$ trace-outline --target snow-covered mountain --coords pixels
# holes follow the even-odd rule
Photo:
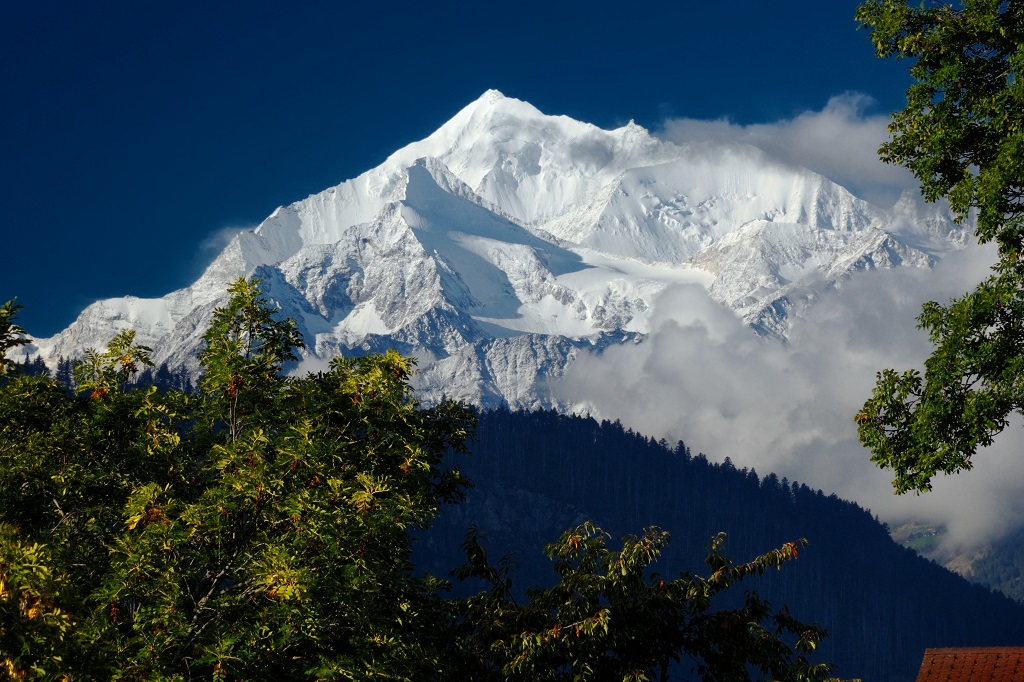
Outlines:
[[[547,403],[544,382],[561,375],[580,350],[636,341],[646,334],[653,298],[672,282],[699,282],[760,334],[785,338],[788,317],[819,292],[859,270],[907,265],[925,268],[964,237],[941,211],[925,211],[909,196],[888,211],[867,203],[819,174],[781,164],[753,147],[679,146],[656,138],[635,123],[609,131],[562,116],[546,116],[531,105],[490,90],[427,138],[397,151],[377,168],[274,212],[254,230],[238,233],[193,285],[158,299],[120,298],[94,302],[66,331],[34,343],[47,361],[80,355],[88,347],[102,347],[120,328],[135,327],[139,341],[154,348],[155,361],[195,368],[195,354],[213,309],[224,301],[227,284],[238,276],[261,276],[266,295],[297,321],[308,346],[302,367],[311,367],[334,356],[395,347],[420,359],[419,395],[427,401],[444,395],[486,405],[535,406]]]

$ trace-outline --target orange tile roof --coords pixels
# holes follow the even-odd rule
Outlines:
[[[981,648],[946,648],[926,649],[917,682],[1024,682],[1024,647],[983,647]]]

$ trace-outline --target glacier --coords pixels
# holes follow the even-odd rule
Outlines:
[[[542,111],[490,89],[425,139],[406,146],[361,175],[274,211],[256,229],[238,232],[193,285],[152,300],[127,296],[99,301],[87,307],[69,327],[52,337],[33,340],[32,350],[53,366],[59,357],[79,357],[88,347],[102,348],[115,332],[134,327],[139,342],[154,348],[154,361],[196,372],[202,334],[231,281],[240,276],[261,278],[263,291],[283,315],[294,318],[307,344],[296,372],[317,368],[339,354],[362,354],[392,347],[419,360],[414,385],[424,403],[449,396],[487,407],[527,408],[553,405],[547,384],[563,375],[578,353],[642,341],[648,331],[653,300],[675,283],[698,283],[760,335],[785,340],[789,324],[819,293],[866,269],[928,266],[966,242],[966,233],[941,207],[923,205],[918,197],[907,195],[888,210],[868,203],[821,175],[779,162],[755,147],[701,143],[679,145],[662,140],[634,122],[613,131]]]

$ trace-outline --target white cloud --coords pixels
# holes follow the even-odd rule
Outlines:
[[[296,377],[304,377],[309,374],[313,374],[330,371],[330,360],[321,358],[313,355],[309,355],[300,358],[296,365],[287,373],[291,376]]]
[[[966,291],[987,275],[995,254],[990,248],[972,247],[945,257],[934,270],[904,269],[864,273],[817,300],[793,326],[789,344],[759,338],[697,285],[667,289],[655,303],[651,335],[641,343],[581,356],[554,390],[558,398],[570,404],[585,405],[602,418],[619,419],[640,432],[674,441],[680,439],[717,461],[729,456],[738,467],[754,467],[762,476],[770,471],[862,503],[887,521],[923,520],[946,524],[949,543],[974,544],[1024,522],[1024,439],[1019,428],[1007,429],[993,447],[976,455],[974,471],[935,480],[935,491],[921,496],[893,496],[889,474],[876,469],[858,441],[853,416],[871,392],[876,372],[889,366],[899,370],[919,366],[931,348],[924,333],[914,328],[921,304],[928,300],[945,301]]]
[[[904,168],[881,163],[876,150],[887,138],[888,115],[866,114],[873,103],[870,97],[854,92],[832,97],[823,110],[805,112],[792,119],[766,124],[738,125],[725,120],[705,121],[690,119],[671,119],[664,122],[661,136],[680,144],[747,144],[760,148],[782,162],[811,169],[842,185],[861,198],[885,208],[891,206],[904,190],[917,191],[918,183]]]

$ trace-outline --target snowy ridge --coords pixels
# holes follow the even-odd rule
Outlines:
[[[256,230],[238,233],[193,285],[159,299],[122,298],[92,303],[66,331],[34,343],[46,361],[78,356],[88,347],[102,347],[120,328],[135,327],[140,341],[155,348],[155,361],[196,369],[195,356],[212,310],[224,300],[227,284],[238,276],[261,276],[266,295],[297,322],[307,345],[301,368],[312,368],[334,356],[393,348],[420,358],[419,388],[427,401],[447,395],[486,405],[536,406],[546,404],[545,382],[562,374],[580,350],[639,340],[648,331],[652,301],[665,287],[678,282],[699,282],[761,334],[785,337],[789,314],[858,270],[904,266],[924,267],[963,241],[963,233],[940,210],[924,209],[910,196],[888,211],[864,202],[822,176],[780,164],[754,148],[683,147],[659,140],[634,123],[609,131],[562,116],[551,116],[491,89],[428,137],[395,152],[378,168],[273,212]]]

